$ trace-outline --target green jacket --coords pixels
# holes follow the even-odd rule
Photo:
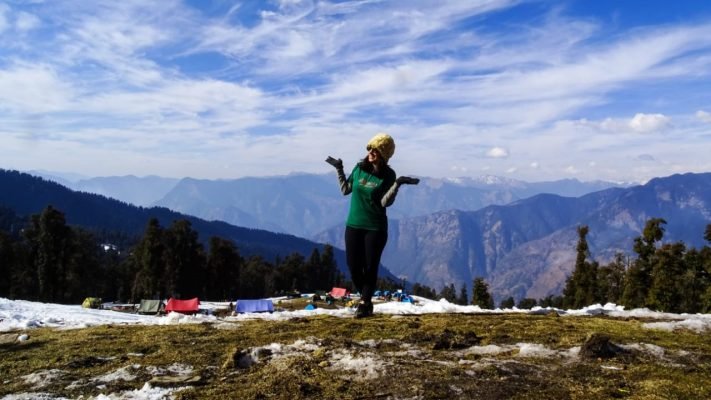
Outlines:
[[[350,208],[346,223],[349,227],[372,230],[382,230],[387,231],[387,221],[386,208],[394,202],[398,189],[395,172],[387,165],[379,176],[370,173],[361,168],[360,162],[354,169],[347,179],[342,169],[337,171],[341,191],[345,195],[351,194]]]

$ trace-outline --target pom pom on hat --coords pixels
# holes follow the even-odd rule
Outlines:
[[[395,149],[395,144],[393,139],[390,135],[383,133],[377,133],[367,144],[367,149],[369,150],[372,148],[376,149],[384,159],[386,162],[393,156]]]

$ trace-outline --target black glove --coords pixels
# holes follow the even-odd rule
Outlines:
[[[406,176],[401,176],[396,179],[396,181],[399,185],[406,184],[411,184],[415,185],[419,183],[420,180],[418,178],[414,178]]]
[[[329,155],[325,161],[330,164],[338,170],[344,169],[343,168],[343,163],[341,159],[334,159],[334,158],[330,156]]]

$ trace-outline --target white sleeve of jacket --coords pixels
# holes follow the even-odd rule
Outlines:
[[[339,184],[340,189],[343,195],[347,195],[351,193],[352,189],[352,185],[346,177],[344,173],[343,169],[337,169],[337,172]]]
[[[381,200],[381,205],[384,207],[388,207],[394,203],[396,196],[398,191],[399,185],[396,181],[392,185],[382,197]]]

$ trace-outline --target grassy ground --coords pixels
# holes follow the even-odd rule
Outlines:
[[[0,339],[0,397],[14,393],[50,393],[71,399],[141,388],[149,380],[155,386],[191,386],[174,394],[180,399],[372,399],[680,399],[711,399],[711,334],[688,331],[667,332],[645,329],[637,319],[622,320],[603,317],[560,317],[556,315],[454,315],[394,316],[377,314],[371,318],[360,320],[320,316],[282,321],[251,321],[196,325],[146,326],[106,326],[67,331],[44,329],[29,330],[30,339],[23,342],[12,341],[18,333],[4,335],[6,340]],[[584,357],[575,351],[594,333],[607,335],[612,342],[625,348],[615,354]]]

